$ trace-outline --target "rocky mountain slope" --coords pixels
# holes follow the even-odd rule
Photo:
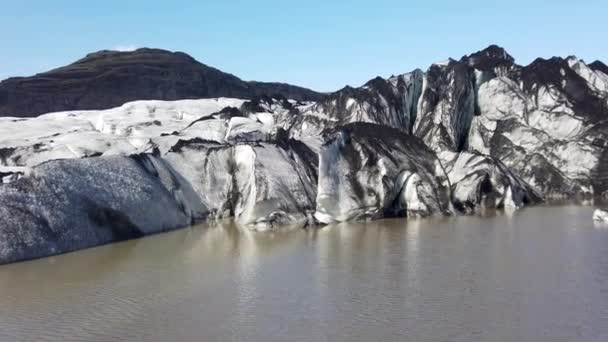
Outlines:
[[[143,48],[131,52],[101,51],[90,54],[72,64],[30,77],[21,77],[11,78],[0,82],[0,116],[29,117],[51,112],[74,110],[93,110],[113,108],[134,100],[172,100],[228,97],[249,99],[262,95],[279,95],[300,100],[313,100],[320,99],[322,95],[311,90],[286,84],[257,82],[246,82],[235,76],[202,64],[185,53]]]
[[[492,46],[460,59],[432,65],[426,72],[419,70],[385,79],[375,78],[359,88],[347,87],[313,102],[276,96],[165,101],[136,101],[106,110],[56,112],[34,118],[0,117],[0,231],[0,263],[48,255],[182,227],[197,221],[232,217],[243,227],[259,230],[316,225],[358,219],[466,214],[497,208],[519,208],[552,198],[608,198],[608,75],[602,62],[587,63],[574,57],[541,59],[522,67],[502,48]]]

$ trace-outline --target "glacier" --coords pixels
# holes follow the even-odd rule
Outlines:
[[[278,95],[247,99],[223,98],[164,101],[151,100],[130,102],[111,109],[49,113],[33,118],[0,117],[0,264],[56,254],[183,227],[205,220],[233,219],[242,227],[259,231],[307,227],[351,220],[440,215],[472,214],[486,209],[509,208],[517,209],[555,198],[608,199],[608,70],[602,62],[587,63],[575,57],[538,59],[527,66],[517,65],[512,57],[501,47],[494,46],[464,57],[434,64],[426,71],[418,70],[386,78],[377,77],[358,88],[346,87],[315,101],[294,100]]]
[[[29,175],[13,182],[0,186],[0,261],[4,263],[45,256],[160,232],[191,224],[205,218],[207,210],[187,181],[171,168],[167,162],[148,154],[60,160],[48,161],[32,168]]]

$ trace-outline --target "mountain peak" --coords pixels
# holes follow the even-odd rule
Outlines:
[[[195,59],[189,55],[183,52],[176,52],[162,49],[152,48],[147,48],[140,48],[130,51],[102,50],[90,53],[83,58],[75,62],[74,64],[89,63],[97,61],[128,60],[152,59],[157,58],[164,60],[169,59],[179,60],[197,63]]]
[[[500,66],[512,66],[515,62],[514,58],[502,47],[493,44],[484,49],[467,56],[462,57],[461,62],[466,63],[475,68],[482,70],[486,70],[493,69]]]

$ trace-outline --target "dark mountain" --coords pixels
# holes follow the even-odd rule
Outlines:
[[[36,116],[44,113],[69,110],[87,110],[112,108],[134,100],[168,100],[228,97],[250,99],[263,95],[279,95],[298,100],[319,100],[323,95],[312,90],[281,83],[247,82],[235,76],[205,65],[197,61],[185,53],[143,48],[132,52],[102,51],[90,54],[70,65],[32,76],[12,78],[0,82],[0,116]]]

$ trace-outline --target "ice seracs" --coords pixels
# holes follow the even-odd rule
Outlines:
[[[465,149],[468,132],[476,110],[475,90],[476,86],[474,70],[463,63],[453,61],[444,66],[432,65],[425,76],[425,87],[420,99],[419,111],[414,130],[415,135],[419,136],[428,146],[436,152],[444,150],[461,151]]]
[[[314,105],[303,110],[304,114],[320,116],[332,121],[339,125],[343,125],[354,122],[364,122],[380,124],[404,130],[411,134],[417,114],[418,99],[422,90],[424,73],[420,70],[385,79],[378,77],[371,80],[361,87],[355,88],[348,86],[328,96]]]
[[[438,155],[448,175],[452,192],[452,200],[456,208],[462,212],[470,213],[478,209],[495,208],[520,208],[542,201],[542,195],[538,193],[528,184],[506,167],[503,163],[489,156],[467,152],[457,153],[445,151]]]
[[[317,156],[305,144],[288,138],[285,132],[266,142],[243,143],[221,143],[199,140],[181,141],[170,149],[164,158],[189,181],[209,211],[210,218],[234,217],[237,222],[244,226],[258,230],[265,230],[285,225],[305,226],[314,222],[309,221],[314,211],[317,179]]]
[[[449,187],[445,187],[447,177],[434,153],[425,146],[420,139],[403,133],[399,130],[368,123],[352,123],[337,129],[328,139],[321,149],[319,163],[319,181],[317,193],[315,217],[321,222],[326,223],[366,218],[379,218],[387,216],[426,216],[434,214],[448,214],[452,211],[449,199]]]
[[[607,134],[608,98],[601,85],[604,74],[600,67],[593,69],[574,57],[567,60],[561,58],[539,59],[524,67],[515,64],[513,59],[497,47],[492,46],[487,49],[442,66],[434,65],[425,76],[427,84],[420,100],[418,117],[414,133],[424,139],[427,145],[437,152],[473,152],[488,155],[498,160],[544,197],[606,197],[606,177],[602,176],[606,163]]]

